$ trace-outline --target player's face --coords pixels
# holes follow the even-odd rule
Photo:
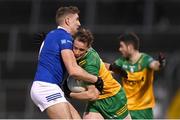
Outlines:
[[[75,38],[73,46],[73,52],[76,58],[77,59],[81,58],[84,54],[85,56],[85,54],[89,48],[88,46],[87,48],[87,43],[84,43],[78,40],[78,38]]]
[[[128,58],[129,56],[129,49],[128,45],[127,45],[123,42],[121,41],[120,43],[119,50],[123,57]]]
[[[77,34],[78,29],[80,26],[81,25],[79,19],[79,15],[77,14],[70,14],[69,17],[69,25],[71,34],[74,35],[76,32]]]

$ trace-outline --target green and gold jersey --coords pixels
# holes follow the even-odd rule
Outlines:
[[[114,95],[119,92],[119,91],[121,87],[119,83],[113,78],[109,70],[106,69],[105,65],[100,58],[97,52],[92,48],[90,48],[86,54],[81,58],[78,60],[77,61],[78,64],[89,73],[97,76],[101,77],[104,83],[103,92],[99,97],[99,99],[101,99],[113,96]]]
[[[124,58],[120,58],[115,61],[115,63],[119,66],[120,66],[128,72],[128,79],[123,79],[122,82],[123,86],[125,90],[128,101],[128,109],[131,110],[140,110],[154,107],[155,102],[153,92],[153,81],[154,71],[151,69],[149,67],[150,64],[154,59],[148,55],[144,53],[143,52],[141,56],[139,59],[135,64],[131,64]]]

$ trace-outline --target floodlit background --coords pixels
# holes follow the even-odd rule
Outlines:
[[[52,29],[56,28],[55,19],[55,11],[61,6],[76,5],[80,10],[80,20],[82,25],[87,27],[94,33],[95,41],[93,46],[99,53],[103,59],[109,62],[113,62],[119,55],[118,50],[119,44],[117,38],[121,33],[131,31],[136,32],[140,35],[141,41],[141,51],[148,53],[156,58],[160,51],[165,53],[167,58],[167,66],[163,71],[155,73],[154,90],[156,98],[156,106],[154,109],[155,118],[180,118],[180,46],[179,42],[180,36],[180,0],[0,0],[0,76],[0,118],[10,119],[11,118],[17,119],[24,118],[28,119],[39,118],[47,118],[46,114],[39,111],[32,102],[29,95],[30,87],[33,80],[36,69],[38,52],[39,46],[33,44],[33,34],[42,31],[46,32]],[[84,102],[80,102],[73,100],[73,103],[82,116],[84,108]]]

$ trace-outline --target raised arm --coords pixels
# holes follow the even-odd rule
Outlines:
[[[158,59],[151,62],[150,67],[152,69],[156,71],[161,69],[165,67],[166,63],[166,59],[164,54],[163,53],[159,53],[158,58]]]

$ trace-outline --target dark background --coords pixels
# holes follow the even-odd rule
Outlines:
[[[117,37],[123,32],[133,31],[139,34],[141,39],[141,51],[149,54],[156,58],[158,53],[160,51],[165,53],[168,62],[166,68],[160,72],[157,72],[155,76],[154,87],[154,91],[156,98],[156,106],[154,109],[155,118],[178,118],[180,108],[174,112],[171,106],[180,104],[178,98],[173,101],[180,87],[180,48],[178,42],[180,38],[180,0],[0,0],[0,79],[0,118],[6,118],[4,119],[12,118],[17,119],[24,118],[28,119],[39,118],[47,118],[46,114],[39,111],[32,102],[29,95],[30,87],[33,80],[36,69],[38,52],[39,46],[33,44],[33,34],[42,31],[46,32],[52,29],[56,28],[55,19],[55,11],[61,6],[76,5],[80,10],[80,20],[82,25],[87,27],[94,33],[95,39],[93,47],[97,50],[102,58],[110,63],[119,57],[118,49],[119,45]],[[72,101],[81,115],[84,109],[84,102]],[[173,113],[175,115],[168,115]]]

